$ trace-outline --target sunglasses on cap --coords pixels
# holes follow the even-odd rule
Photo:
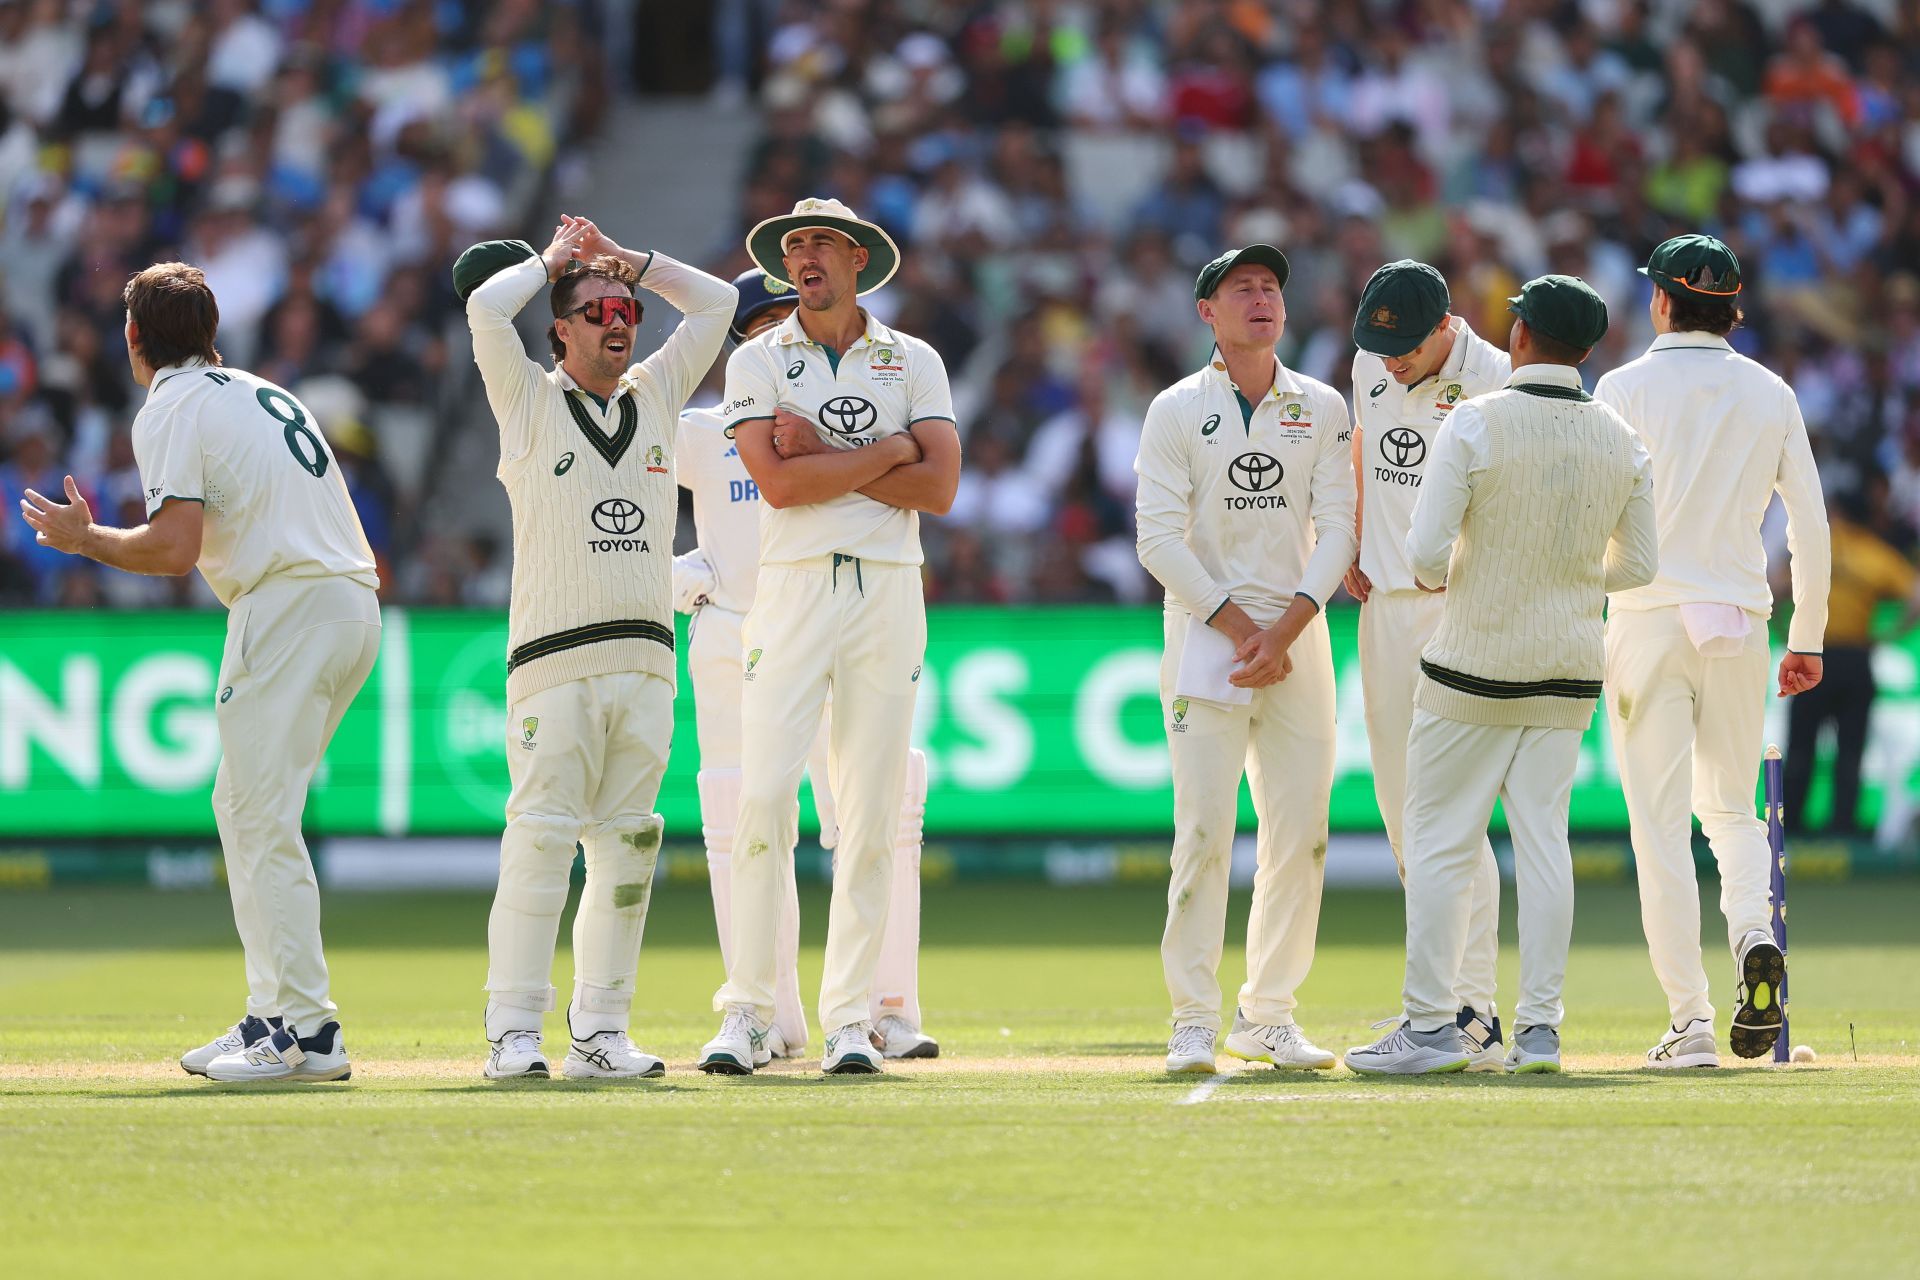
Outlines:
[[[1667,280],[1684,288],[1690,292],[1718,296],[1732,296],[1738,294],[1742,287],[1741,276],[1737,268],[1718,275],[1710,266],[1704,264],[1683,275],[1661,273]]]
[[[588,323],[600,326],[608,326],[618,320],[630,327],[637,325],[643,311],[638,299],[630,296],[615,296],[596,297],[562,314],[559,318],[567,318],[577,314],[582,316]]]

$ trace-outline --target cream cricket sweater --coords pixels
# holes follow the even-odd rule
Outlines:
[[[476,359],[500,430],[501,458],[498,474],[512,506],[514,543],[507,682],[509,704],[570,680],[637,670],[675,682],[671,561],[678,504],[672,453],[680,410],[718,354],[737,299],[733,286],[661,255],[653,255],[639,282],[685,314],[660,350],[628,369],[604,405],[559,368],[549,370],[528,357],[512,324],[516,312],[548,285],[544,265],[537,257],[503,270],[477,288],[466,304]]]
[[[1602,618],[1606,594],[1651,582],[1658,565],[1650,462],[1645,448],[1622,417],[1586,394],[1574,367],[1531,364],[1514,370],[1506,387],[1462,403],[1438,432],[1408,536],[1407,551],[1419,582],[1446,589],[1444,619],[1423,653],[1415,705],[1436,715],[1470,723],[1584,729],[1591,719],[1605,673]]]

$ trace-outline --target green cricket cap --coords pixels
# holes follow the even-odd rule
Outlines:
[[[1600,296],[1582,279],[1563,275],[1547,275],[1529,281],[1516,296],[1509,298],[1509,311],[1517,315],[1539,334],[1584,351],[1598,344],[1608,329],[1607,307]]]
[[[1274,274],[1283,290],[1290,276],[1290,266],[1285,256],[1278,248],[1264,244],[1254,244],[1221,254],[1203,267],[1196,280],[1194,295],[1197,301],[1211,297],[1226,274],[1238,265],[1251,264],[1268,267]]]
[[[521,240],[492,240],[473,245],[462,253],[453,266],[452,277],[456,295],[463,304],[477,287],[497,273],[527,259],[539,256],[530,244]]]
[[[1433,266],[1413,260],[1399,260],[1382,265],[1368,281],[1361,296],[1352,328],[1352,339],[1359,349],[1384,357],[1401,357],[1421,345],[1450,310],[1450,291],[1444,278]]]
[[[1697,233],[1669,238],[1654,249],[1646,266],[1638,270],[1671,294],[1716,297],[1733,297],[1742,290],[1742,275],[1738,258],[1727,244],[1712,236]]]

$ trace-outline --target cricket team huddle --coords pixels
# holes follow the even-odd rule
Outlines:
[[[1781,1028],[1786,958],[1771,929],[1770,846],[1753,804],[1768,687],[1787,697],[1818,684],[1831,554],[1819,479],[1793,390],[1726,342],[1740,320],[1741,265],[1717,238],[1685,234],[1652,251],[1651,348],[1587,390],[1577,369],[1608,329],[1606,304],[1579,278],[1544,275],[1521,288],[1504,352],[1452,314],[1447,281],[1423,262],[1391,261],[1373,274],[1355,308],[1353,401],[1278,362],[1289,262],[1264,243],[1221,253],[1198,274],[1194,308],[1215,339],[1208,365],[1161,392],[1144,417],[1136,466],[1139,559],[1167,591],[1161,698],[1176,800],[1163,966],[1173,1012],[1167,1070],[1211,1074],[1223,1025],[1219,979],[1240,782],[1248,779],[1259,826],[1245,978],[1221,1049],[1245,1062],[1387,1075],[1463,1071],[1557,1072],[1573,906],[1567,814],[1580,737],[1603,701],[1628,805],[1649,952],[1670,1007],[1649,1068],[1719,1066],[1690,836],[1697,814],[1717,859],[1735,983],[1728,1047],[1744,1059],[1769,1053]],[[962,451],[941,355],[858,305],[900,266],[892,237],[836,200],[810,198],[748,233],[755,269],[731,284],[564,215],[544,251],[518,240],[473,245],[453,267],[498,435],[515,553],[506,673],[509,796],[488,939],[485,1077],[550,1077],[542,1029],[575,852],[584,856],[563,1073],[571,1078],[657,1078],[666,1066],[629,1035],[640,948],[664,827],[654,808],[673,731],[675,611],[688,612],[701,816],[725,978],[700,1070],[738,1076],[804,1052],[810,1035],[798,985],[797,788],[809,776],[835,867],[818,1012],[826,1074],[874,1074],[890,1059],[938,1056],[918,1002],[919,869],[928,762],[910,741],[926,637],[919,516],[952,506]],[[215,710],[224,754],[212,793],[249,987],[244,1018],[180,1063],[212,1081],[343,1080],[352,1072],[321,946],[318,887],[300,829],[308,782],[379,651],[375,564],[320,426],[289,392],[219,360],[217,303],[195,267],[165,262],[126,285],[128,358],[148,395],[132,431],[149,522],[131,531],[96,524],[70,476],[63,501],[28,490],[21,512],[43,544],[137,573],[202,573],[230,613]],[[1343,584],[1358,601],[1365,718],[1380,812],[1405,886],[1407,936],[1403,1013],[1377,1041],[1337,1055],[1312,1043],[1294,1015],[1315,951],[1334,764],[1335,675],[1322,607]],[[1500,874],[1486,830],[1499,800],[1511,829],[1521,986],[1504,1028],[1496,1000]],[[1787,510],[1794,602],[1785,657],[1773,673],[1762,515],[1776,492]],[[632,359],[644,289],[684,315],[659,351]],[[529,356],[514,320],[544,291],[551,365]],[[730,337],[723,404],[685,407]],[[697,547],[673,557],[679,487],[691,490]]]

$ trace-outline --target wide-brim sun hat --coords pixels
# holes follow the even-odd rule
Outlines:
[[[792,285],[785,271],[783,246],[785,238],[794,231],[823,227],[846,235],[856,245],[869,250],[869,261],[856,278],[856,295],[865,295],[883,286],[898,271],[900,252],[891,237],[878,225],[861,219],[839,200],[810,197],[797,202],[791,214],[765,219],[751,230],[745,243],[751,259],[772,279]]]

